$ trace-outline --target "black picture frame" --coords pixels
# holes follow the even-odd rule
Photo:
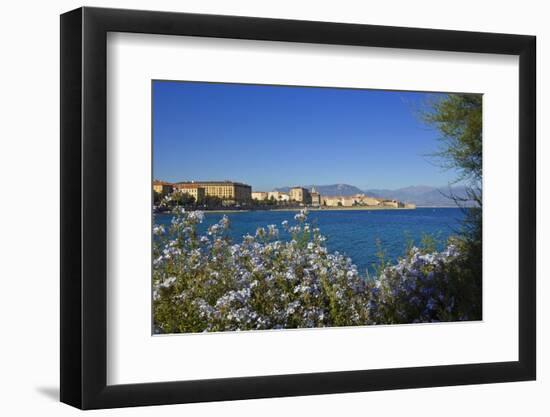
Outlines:
[[[83,7],[61,15],[61,331],[61,401],[82,409],[89,409],[320,394],[535,380],[536,375],[536,224],[536,38],[531,36],[304,21]],[[519,307],[519,361],[505,362],[265,376],[107,386],[107,304],[106,266],[107,250],[107,180],[106,42],[108,32],[120,32],[328,44],[517,55],[519,59]]]

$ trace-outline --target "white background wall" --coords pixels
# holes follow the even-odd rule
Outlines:
[[[1,24],[0,105],[1,122],[0,174],[2,189],[0,224],[0,277],[2,281],[0,312],[2,334],[0,346],[0,413],[4,415],[74,415],[78,411],[58,402],[59,274],[59,14],[82,5],[79,1],[64,0],[54,2],[24,1],[3,3]],[[538,42],[539,236],[538,335],[538,382],[533,382],[291,398],[99,411],[93,415],[230,415],[322,415],[355,414],[420,416],[517,415],[541,416],[549,414],[550,368],[548,357],[550,332],[550,304],[544,301],[550,294],[544,263],[550,247],[550,224],[540,213],[549,209],[549,192],[542,189],[549,176],[550,168],[540,166],[550,157],[549,146],[541,140],[549,133],[548,122],[542,118],[550,95],[549,84],[543,73],[548,73],[550,29],[542,1],[465,1],[444,2],[440,0],[394,1],[303,1],[205,0],[156,2],[143,0],[109,1],[88,0],[85,5],[96,6],[334,21],[387,25],[516,33],[537,35]]]

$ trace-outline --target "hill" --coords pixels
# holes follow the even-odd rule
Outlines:
[[[466,198],[467,194],[465,186],[445,187],[415,186],[411,186],[393,190],[385,189],[372,189],[364,190],[364,193],[371,196],[389,199],[394,199],[408,203],[413,203],[421,207],[433,207],[456,206],[451,196],[455,196],[459,198]]]
[[[420,185],[405,187],[397,189],[370,189],[362,190],[355,186],[347,184],[342,184],[320,185],[311,184],[309,185],[299,185],[308,189],[314,188],[322,195],[332,195],[347,196],[359,194],[363,194],[384,199],[394,199],[406,203],[413,203],[420,207],[454,207],[455,203],[450,196],[454,196],[464,199],[467,195],[465,186],[443,187],[437,187]],[[290,186],[276,188],[275,191],[289,192]]]

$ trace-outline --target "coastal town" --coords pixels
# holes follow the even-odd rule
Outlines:
[[[344,209],[348,208],[361,209],[415,209],[416,205],[395,200],[384,199],[363,194],[347,195],[322,195],[314,187],[310,189],[300,186],[292,187],[286,192],[276,190],[270,191],[253,191],[250,185],[232,181],[194,181],[170,182],[158,180],[153,180],[153,192],[155,207],[159,206],[163,201],[176,201],[183,206],[198,206],[204,209],[278,209],[304,207],[316,209]]]

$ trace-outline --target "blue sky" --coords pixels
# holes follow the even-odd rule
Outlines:
[[[456,178],[456,173],[443,170],[428,156],[437,150],[437,132],[425,126],[418,118],[416,111],[429,94],[423,93],[365,90],[180,82],[153,81],[153,126],[154,178],[169,181],[198,180],[230,180],[248,183],[256,190],[270,190],[276,187],[312,184],[328,184],[345,183],[362,188],[398,188],[413,185],[444,186]]]

